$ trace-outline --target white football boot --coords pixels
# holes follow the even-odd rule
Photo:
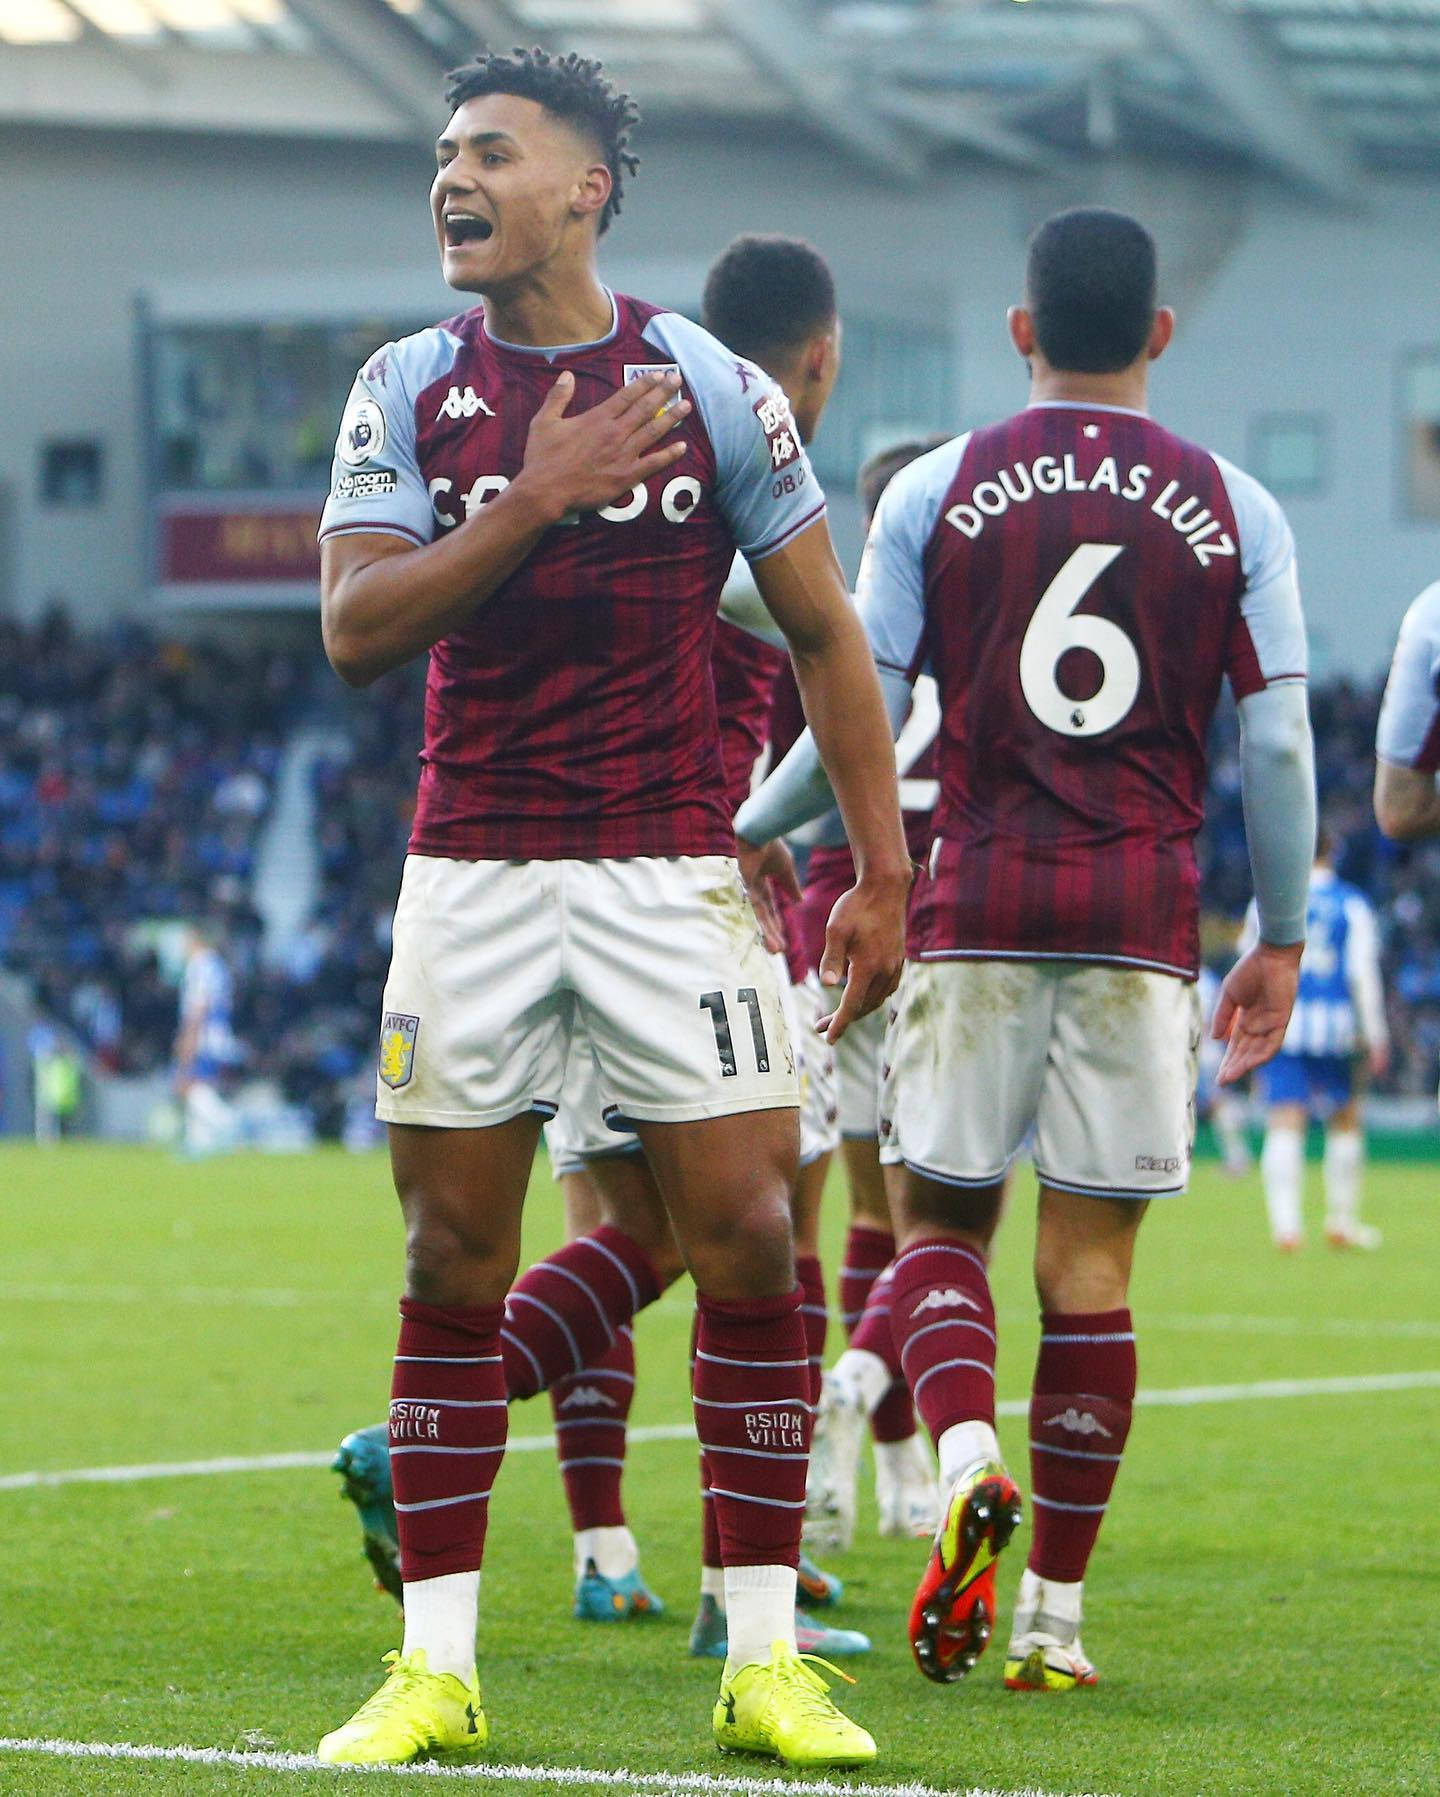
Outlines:
[[[923,1438],[918,1431],[896,1443],[874,1442],[875,1480],[879,1536],[890,1538],[929,1539],[938,1530],[940,1514],[940,1493],[934,1464]]]
[[[844,1552],[851,1546],[855,1530],[859,1465],[867,1418],[863,1398],[832,1371],[823,1376],[813,1433],[806,1493],[806,1506],[802,1538],[805,1546],[820,1553]]]
[[[1043,1581],[1028,1566],[1024,1571],[1016,1601],[1013,1626],[1004,1669],[1004,1682],[1007,1689],[1060,1692],[1098,1684],[1098,1673],[1085,1654],[1080,1639],[1082,1584],[1063,1584]]]

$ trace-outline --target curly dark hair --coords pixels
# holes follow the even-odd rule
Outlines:
[[[640,159],[628,149],[630,132],[641,121],[638,106],[629,94],[617,91],[604,75],[602,64],[571,53],[558,58],[541,48],[516,48],[510,55],[484,52],[447,74],[444,98],[452,111],[469,100],[491,94],[508,94],[533,100],[554,116],[595,139],[612,177],[612,190],[600,217],[599,233],[603,235],[620,211],[625,176],[637,173]]]
[[[816,332],[834,324],[837,310],[833,276],[823,256],[805,240],[779,235],[746,233],[734,239],[720,254],[707,273],[702,300],[701,323],[728,348],[768,369],[774,354],[795,351]]]

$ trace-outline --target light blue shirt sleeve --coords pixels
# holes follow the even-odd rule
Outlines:
[[[418,545],[430,543],[438,528],[428,488],[419,466],[416,445],[415,396],[453,364],[459,341],[440,329],[432,329],[381,347],[356,377],[340,425],[332,467],[330,492],[321,519],[318,538],[357,532],[394,534]]]
[[[1301,602],[1293,533],[1280,505],[1258,480],[1220,456],[1214,456],[1234,512],[1239,538],[1238,549],[1245,586],[1240,609],[1255,651],[1261,675],[1267,685],[1306,680],[1308,672],[1308,645]]]
[[[739,552],[752,562],[774,553],[825,513],[825,499],[803,447],[786,398],[778,385],[752,363],[734,355],[701,327],[677,314],[661,313],[645,329],[645,339],[680,368],[686,392],[710,439],[716,462],[716,502]]]
[[[957,473],[971,436],[967,433],[918,458],[894,476],[882,496],[866,542],[857,583],[858,606],[878,667],[913,679],[925,627],[924,557],[947,493]]]
[[[1387,682],[1377,729],[1377,757],[1384,762],[1433,773],[1440,758],[1436,727],[1440,717],[1440,581],[1423,590],[1408,609],[1402,623]]]

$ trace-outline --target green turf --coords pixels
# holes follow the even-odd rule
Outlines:
[[[1069,1792],[1194,1794],[1440,1791],[1433,1706],[1440,1658],[1439,1394],[1434,1390],[1142,1410],[1090,1578],[1085,1644],[1103,1673],[1100,1689],[1056,1700],[1005,1694],[995,1651],[962,1686],[934,1688],[913,1673],[902,1628],[923,1548],[874,1540],[867,1511],[858,1547],[838,1566],[850,1586],[842,1618],[878,1642],[849,1705],[881,1741],[877,1779]],[[383,1414],[399,1241],[383,1159],[333,1153],[183,1166],[147,1150],[0,1149],[1,1472],[329,1449],[343,1432]],[[378,1656],[397,1642],[395,1607],[369,1587],[353,1522],[327,1472],[303,1470],[0,1492],[0,1736],[309,1750],[376,1682]],[[482,1615],[482,1670],[496,1759],[536,1764],[726,1773],[707,1740],[716,1669],[684,1656],[695,1581],[695,1467],[688,1443],[634,1446],[629,1502],[651,1581],[671,1604],[665,1620],[613,1629],[569,1621],[568,1535],[558,1479],[548,1453],[516,1455],[505,1465],[494,1509]],[[1231,1185],[1203,1166],[1190,1199],[1156,1207],[1144,1230],[1135,1297],[1145,1387],[1440,1368],[1435,1170],[1388,1164],[1373,1170],[1368,1211],[1387,1237],[1379,1256],[1272,1255],[1254,1180]],[[0,1793],[334,1791],[344,1774],[63,1762],[0,1753]],[[1037,1334],[1026,1274],[1029,1199],[1021,1197],[1003,1232],[996,1266],[1001,1398],[1023,1397]],[[636,1423],[684,1422],[688,1301],[677,1293],[641,1319]],[[557,1238],[557,1200],[537,1173],[528,1244],[537,1252]],[[544,1400],[511,1414],[517,1436],[548,1429]],[[1025,1467],[1023,1421],[1001,1430],[1013,1466]],[[829,1229],[832,1269],[844,1219],[834,1190]],[[1023,1545],[1002,1566],[1002,1600],[1019,1574]]]

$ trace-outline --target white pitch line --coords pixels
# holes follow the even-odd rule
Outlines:
[[[335,1767],[309,1755],[274,1752],[0,1737],[0,1752],[39,1754],[59,1758],[144,1761],[233,1766],[285,1772],[327,1771],[333,1773],[470,1780],[500,1783],[550,1783],[568,1786],[685,1794],[689,1797],[877,1797],[1059,1797],[1035,1787],[1004,1793],[988,1787],[951,1787],[944,1791],[917,1782],[886,1784],[781,1778],[736,1778],[704,1773],[681,1774],[506,1764],[441,1765],[433,1762],[390,1767]],[[1089,1791],[1074,1797],[1101,1797]]]
[[[1137,1406],[1180,1407],[1325,1396],[1340,1396],[1440,1388],[1440,1369],[1311,1379],[1284,1379],[1248,1383],[1139,1390],[1134,1401]],[[329,1467],[334,1453],[295,1453],[29,1472],[0,1476],[0,1493],[79,1484],[126,1484],[166,1478],[211,1476],[244,1472]],[[641,1426],[629,1431],[628,1442],[637,1445],[694,1440],[692,1424]],[[542,1452],[555,1446],[553,1434],[510,1437],[507,1453]],[[1028,1398],[998,1402],[998,1417],[1028,1417]]]
[[[298,1452],[242,1457],[225,1457],[201,1460],[27,1472],[0,1476],[0,1492],[76,1484],[127,1484],[155,1479],[214,1476],[234,1473],[329,1467],[334,1459],[334,1450],[328,1453]],[[695,1439],[692,1424],[641,1426],[628,1431],[628,1442],[640,1444]],[[506,1445],[509,1453],[537,1452],[555,1447],[553,1434],[511,1437]]]

